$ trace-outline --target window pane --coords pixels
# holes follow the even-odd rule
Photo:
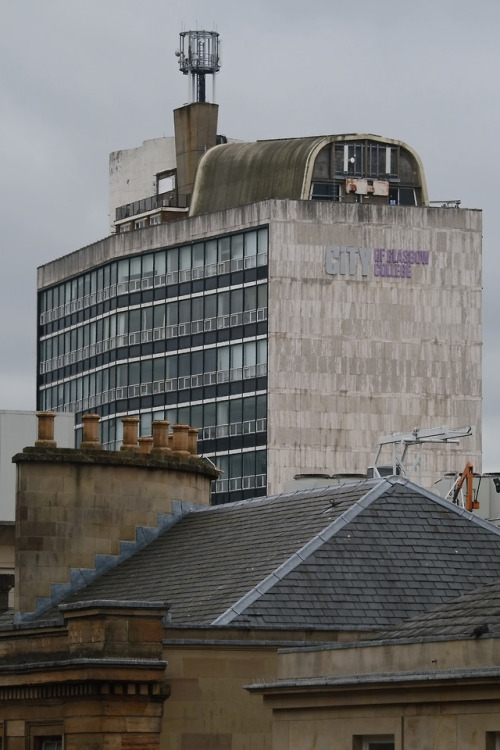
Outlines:
[[[232,236],[231,241],[231,258],[233,259],[242,258],[243,256],[244,236],[243,234],[240,234]]]
[[[243,289],[239,289],[231,291],[231,312],[232,314],[240,312],[243,310]]]
[[[255,397],[248,397],[243,399],[242,408],[243,408],[242,417],[242,421],[251,421],[255,420],[256,416],[255,411]]]
[[[176,301],[171,303],[167,303],[166,308],[166,321],[167,325],[176,325],[178,322],[178,305]]]
[[[257,303],[257,307],[262,308],[267,308],[267,284],[262,284],[257,287],[257,297],[258,301]]]
[[[196,321],[203,319],[203,297],[197,297],[192,299],[191,320]]]
[[[188,300],[181,300],[179,303],[179,323],[185,323],[190,322],[191,318],[191,300],[187,299]]]
[[[205,311],[204,318],[212,318],[216,317],[217,313],[217,295],[215,294],[205,296]]]
[[[188,406],[186,407],[182,407],[178,409],[177,419],[179,424],[189,424],[190,414],[190,407]]]
[[[150,412],[140,414],[140,436],[151,436],[152,432],[152,416]]]
[[[208,373],[209,372],[215,372],[217,369],[217,350],[214,348],[210,349],[206,349],[204,353],[204,358],[205,362],[204,371]]]
[[[129,332],[135,332],[140,331],[141,327],[141,309],[130,310],[129,317]]]
[[[152,376],[153,381],[159,381],[165,379],[165,357],[160,357],[153,360],[153,378]]]
[[[161,251],[154,255],[154,271],[155,275],[160,275],[165,273],[166,267],[166,260],[165,251]]]
[[[153,318],[153,328],[165,327],[165,304],[161,304],[154,307]]]
[[[242,459],[242,476],[255,476],[255,452],[243,452]]]
[[[221,456],[217,456],[214,461],[215,465],[221,470],[222,474],[221,476],[226,479],[228,478],[229,460],[228,456],[223,455]]]
[[[177,355],[173,355],[166,358],[166,380],[178,377],[177,376]]]
[[[251,366],[256,364],[256,345],[254,340],[250,342],[245,343],[244,348],[244,364],[247,368],[247,366]]]
[[[201,405],[196,405],[191,407],[190,420],[189,424],[193,427],[201,428],[203,425],[203,405],[199,404]]]
[[[217,240],[210,240],[205,242],[205,265],[213,264],[217,262]]]
[[[256,475],[266,474],[266,454],[265,450],[260,450],[255,452],[256,466]]]
[[[268,231],[266,227],[262,229],[258,230],[258,254],[267,253],[268,245]]]
[[[229,473],[230,477],[240,477],[242,474],[242,457],[241,453],[239,453],[230,455],[229,460]]]
[[[193,245],[192,254],[192,261],[193,267],[200,267],[204,265],[204,243],[197,243]]]
[[[219,262],[224,262],[222,261],[230,260],[231,244],[230,237],[224,237],[219,239],[219,256],[218,258]]]
[[[155,411],[153,414],[153,420],[161,420],[166,419],[170,424],[170,425],[178,423],[177,412],[177,408],[174,407],[164,411]]]
[[[231,347],[231,369],[240,368],[243,366],[243,344],[238,344]]]
[[[119,387],[127,386],[127,364],[119,364],[116,369],[117,381],[116,385]]]
[[[216,424],[216,403],[209,403],[204,405],[203,409],[204,417],[204,426],[212,426]]]
[[[199,374],[203,372],[203,352],[204,351],[201,350],[192,352],[191,359],[191,374]]]
[[[229,424],[229,404],[227,401],[217,402],[217,425],[224,425]]]
[[[244,293],[244,309],[245,311],[257,309],[257,287],[255,286],[245,288]]]
[[[142,275],[145,277],[151,277],[153,274],[154,257],[151,253],[142,257]]]
[[[229,370],[229,346],[221,347],[217,350],[217,356],[218,364],[217,368],[220,372],[220,370]]]
[[[181,270],[190,269],[191,267],[191,245],[181,247],[179,252],[180,256],[179,261],[179,267]]]
[[[257,341],[257,364],[265,364],[267,361],[267,341],[265,339]]]
[[[129,277],[129,259],[123,259],[118,262],[118,275],[117,279],[118,283],[128,281]]]
[[[258,419],[267,418],[267,413],[266,396],[264,395],[258,395],[256,398],[256,418]]]
[[[127,327],[128,323],[128,312],[121,312],[117,314],[117,333],[118,335],[127,333],[128,331]]]
[[[230,292],[224,292],[217,295],[218,301],[218,316],[228,315],[230,312]]]
[[[244,399],[238,398],[230,401],[230,424],[239,423],[242,421],[243,407],[243,403]]]
[[[167,265],[166,269],[168,273],[178,270],[179,265],[178,258],[178,252],[177,247],[168,251],[166,257]]]
[[[257,253],[257,233],[254,231],[246,233],[244,236],[245,240],[245,256],[255,256]]]
[[[153,367],[151,359],[147,359],[142,361],[141,366],[141,378],[140,383],[151,383],[152,379],[152,371]]]
[[[142,330],[149,330],[153,328],[153,307],[146,307],[142,309]]]
[[[190,375],[190,354],[188,353],[178,354],[178,376],[181,377]]]

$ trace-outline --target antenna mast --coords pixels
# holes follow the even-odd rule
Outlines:
[[[206,90],[205,79],[206,75],[212,75],[212,100],[215,100],[215,73],[220,70],[219,46],[219,36],[218,32],[200,31],[186,31],[180,33],[180,48],[175,52],[179,59],[179,66],[182,73],[191,77],[190,84],[190,102],[206,102]]]

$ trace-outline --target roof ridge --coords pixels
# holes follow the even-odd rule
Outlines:
[[[270,590],[336,534],[365,509],[378,499],[388,488],[389,483],[386,479],[382,479],[345,511],[288,558],[254,587],[248,591],[236,602],[212,622],[212,625],[228,625],[237,617],[243,613],[245,609]]]

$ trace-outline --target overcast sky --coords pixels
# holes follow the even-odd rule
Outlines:
[[[108,232],[108,156],[111,151],[139,146],[146,139],[173,134],[172,110],[188,101],[188,78],[179,73],[176,52],[179,31],[194,28],[219,31],[222,42],[222,67],[216,83],[220,133],[245,140],[354,132],[375,133],[405,141],[419,153],[424,165],[431,200],[461,199],[463,207],[482,209],[484,229],[484,348],[483,471],[500,470],[498,431],[500,427],[499,350],[500,296],[496,289],[500,266],[500,209],[494,183],[500,159],[500,103],[498,77],[500,70],[500,2],[496,0],[421,0],[417,4],[395,0],[357,0],[356,4],[338,0],[255,0],[245,4],[232,0],[85,0],[2,0],[0,34],[0,211],[2,254],[0,281],[0,409],[35,409],[36,266],[104,237]]]

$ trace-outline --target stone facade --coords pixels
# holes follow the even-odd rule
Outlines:
[[[287,750],[310,747],[311,737],[317,750],[330,749],[333,736],[338,750],[350,750],[370,747],[370,742],[383,741],[396,750],[424,748],[428,750],[468,750],[479,748],[493,750],[500,736],[499,639],[443,639],[437,641],[393,644],[363,643],[349,646],[312,648],[297,652],[284,652],[279,656],[278,673],[282,681],[251,689],[264,693],[264,703],[273,710],[273,750]]]
[[[422,427],[475,425],[477,435],[462,445],[461,451],[480,472],[481,454],[481,212],[431,208],[281,202],[273,207],[269,229],[268,490],[276,493],[296,473],[364,473],[373,460],[379,436]],[[441,444],[424,448],[421,484],[429,488],[441,476],[466,464],[456,448]],[[424,251],[426,263],[411,264],[410,278],[375,275],[400,270],[400,263],[385,263],[392,250]],[[345,267],[336,261],[327,269],[327,247],[344,251]],[[366,269],[362,264],[360,250],[367,252]],[[376,263],[376,253],[383,252],[384,262]],[[389,450],[385,462],[391,463]]]
[[[163,605],[118,606],[110,603],[96,603],[92,608],[65,610],[63,626],[57,628],[24,630],[22,638],[12,633],[3,633],[0,639],[0,650],[3,668],[0,678],[0,702],[2,718],[3,741],[10,750],[38,750],[42,738],[64,738],[65,750],[108,748],[160,748],[161,720],[164,701],[169,694],[164,679],[165,664],[161,650],[162,617],[167,613]]]

